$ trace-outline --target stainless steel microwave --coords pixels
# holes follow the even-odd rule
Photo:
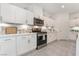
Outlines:
[[[44,24],[44,20],[42,20],[38,18],[35,18],[34,16],[34,25],[37,26],[43,26]]]

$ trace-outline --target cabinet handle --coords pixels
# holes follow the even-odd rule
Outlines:
[[[28,40],[28,43],[30,43],[30,40]]]

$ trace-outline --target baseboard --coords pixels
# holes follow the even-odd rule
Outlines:
[[[49,44],[50,44],[57,41],[58,40],[53,40],[53,41],[46,43]]]
[[[57,41],[75,41],[76,43],[76,40],[68,39],[58,39],[54,40],[46,44],[50,44],[53,43]]]
[[[75,41],[76,43],[76,40],[66,39],[56,39],[52,41],[46,44],[48,44],[48,45],[56,42],[57,41]],[[34,49],[30,51],[19,56],[28,56],[28,54],[33,52],[37,50],[35,49]]]
[[[37,50],[35,49],[34,49],[30,51],[20,55],[18,56],[29,56],[27,55],[33,52]]]
[[[57,41],[77,41],[74,39],[75,40],[69,39],[57,39]]]

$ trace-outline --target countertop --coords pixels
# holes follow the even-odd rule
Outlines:
[[[38,33],[22,33],[20,34],[0,34],[0,38],[2,36],[10,36],[21,35],[33,35]]]
[[[23,33],[19,34],[21,33],[15,34],[0,34],[0,37],[5,36],[13,36],[24,35],[36,35],[37,33],[38,32],[33,32],[31,33]],[[46,32],[41,32],[44,33],[48,33]],[[38,33],[40,33],[39,31]]]
[[[3,41],[4,41],[11,38],[15,38],[18,36],[28,36],[29,38],[29,35],[36,35],[36,33],[25,33],[21,34],[6,34],[0,35],[0,42]],[[12,40],[13,40],[14,39],[12,39]]]

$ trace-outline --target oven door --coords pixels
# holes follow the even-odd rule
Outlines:
[[[45,35],[38,35],[37,38],[37,46],[39,46],[47,42],[47,39]]]

